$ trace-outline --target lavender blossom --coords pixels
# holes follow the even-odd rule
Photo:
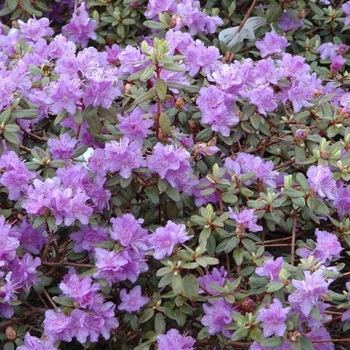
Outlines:
[[[185,149],[176,147],[175,145],[165,145],[165,146],[158,142],[153,149],[153,154],[147,157],[147,163],[149,168],[151,172],[156,172],[161,179],[167,180],[172,187],[182,190],[188,180],[188,176],[187,174],[193,171],[188,161],[191,155]]]
[[[278,282],[280,281],[279,274],[282,268],[282,265],[284,261],[283,257],[279,257],[274,260],[273,258],[267,258],[262,266],[255,269],[255,273],[260,276],[264,276],[269,278],[271,283],[272,282]]]
[[[95,29],[97,28],[97,24],[95,20],[89,18],[85,5],[84,1],[77,9],[74,13],[70,23],[62,27],[62,33],[68,36],[70,40],[76,43],[79,43],[82,47],[86,47],[89,39],[96,39],[97,35],[96,36]]]
[[[104,168],[108,171],[115,172],[119,172],[120,176],[124,178],[129,178],[132,174],[133,170],[145,165],[145,162],[142,156],[141,151],[140,145],[135,142],[136,141],[131,141],[127,138],[122,138],[119,142],[115,141],[112,141],[105,146],[105,164]]]
[[[185,224],[176,224],[170,221],[168,221],[165,227],[161,227],[157,228],[155,232],[149,236],[149,241],[152,245],[151,249],[154,249],[154,257],[159,260],[163,259],[165,256],[169,256],[171,255],[176,244],[181,244],[185,242],[191,238],[187,234]]]
[[[151,132],[150,128],[155,124],[151,118],[147,118],[145,114],[140,107],[136,107],[132,112],[124,116],[118,115],[119,124],[118,126],[119,130],[123,133],[124,137],[129,139],[130,141],[134,141],[141,146],[143,145],[143,141]]]
[[[340,258],[340,253],[343,249],[336,235],[333,234],[326,231],[322,231],[317,228],[316,227],[315,234],[317,238],[316,241],[316,248],[312,251],[307,250],[309,249],[303,248],[299,249],[299,254],[303,259],[307,258],[312,254],[320,263],[328,265],[330,261],[335,258]]]
[[[199,293],[206,293],[210,295],[216,295],[221,294],[215,290],[212,286],[213,285],[223,287],[225,282],[227,278],[227,272],[223,266],[221,266],[220,270],[216,268],[213,269],[211,273],[206,273],[208,274],[198,277],[197,279],[201,287],[199,290]]]
[[[24,343],[18,347],[17,346],[17,350],[54,350],[58,349],[54,346],[53,342],[47,339],[38,338],[34,336],[32,336],[28,333],[27,332],[24,338]]]
[[[149,302],[149,298],[141,296],[141,287],[136,285],[133,289],[132,288],[128,294],[125,288],[121,289],[120,294],[121,302],[118,307],[119,310],[124,310],[130,313],[135,312],[139,312],[142,307]]]
[[[346,27],[350,25],[350,2],[347,2],[342,5],[342,8],[346,16],[344,22],[344,26],[346,26]]]
[[[238,124],[239,120],[234,111],[232,107],[233,100],[233,96],[220,90],[214,86],[207,87],[209,88],[204,87],[200,89],[199,96],[196,101],[196,102],[202,114],[201,119],[202,122],[211,126],[212,130],[220,133],[224,136],[229,136],[232,128]]]
[[[340,219],[343,220],[344,216],[350,213],[350,186],[340,186],[335,190],[334,195],[334,200],[333,205],[337,212]]]
[[[285,48],[289,45],[287,40],[286,38],[282,36],[278,36],[275,32],[268,32],[267,34],[266,32],[264,39],[255,43],[256,47],[260,50],[261,56],[263,58],[269,55],[279,53]]]
[[[283,12],[280,17],[279,22],[279,27],[281,30],[285,32],[290,30],[297,29],[303,26],[303,21],[300,19],[299,21],[295,21],[294,18],[290,17],[288,13],[287,12]]]
[[[204,304],[203,307],[205,314],[202,318],[201,322],[204,326],[208,326],[208,332],[212,335],[222,332],[224,336],[230,338],[232,334],[232,331],[227,330],[227,326],[232,322],[232,306],[223,299],[221,298],[213,302],[211,306]]]
[[[259,225],[256,224],[258,217],[254,215],[254,209],[251,209],[241,208],[240,212],[236,211],[234,212],[229,206],[230,218],[236,221],[237,228],[236,230],[240,232],[244,232],[247,228],[250,232],[255,232],[262,231],[263,227]]]
[[[293,279],[292,283],[295,288],[295,290],[289,295],[288,300],[292,304],[293,308],[297,308],[299,312],[305,316],[309,316],[311,311],[313,307],[318,305],[320,299],[324,298],[328,293],[328,287],[331,282],[326,279],[323,274],[323,270],[319,269],[311,274],[310,271],[304,271],[305,280],[297,280]]]
[[[286,322],[287,318],[287,315],[291,308],[287,307],[283,308],[281,302],[276,298],[274,298],[273,301],[268,308],[260,308],[257,320],[263,322],[263,333],[265,338],[269,337],[273,335],[278,336],[283,336],[287,328]]]
[[[158,350],[194,350],[193,346],[196,340],[189,336],[181,335],[177,329],[171,329],[165,334],[161,334],[157,335],[157,338]]]
[[[336,183],[333,178],[333,174],[330,169],[326,166],[319,165],[317,166],[310,166],[307,172],[308,181],[307,181],[312,190],[316,193],[323,198],[334,199],[334,192],[336,187]]]
[[[74,149],[77,143],[77,139],[72,139],[69,134],[65,133],[61,135],[60,135],[59,139],[51,138],[48,140],[48,144],[50,151],[53,155],[53,159],[59,159],[66,160],[73,156],[75,150]]]

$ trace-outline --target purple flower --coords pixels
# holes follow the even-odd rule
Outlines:
[[[70,233],[70,237],[75,243],[73,249],[76,253],[87,251],[90,255],[95,248],[94,244],[99,243],[106,242],[108,239],[108,235],[107,230],[103,227],[97,227],[86,225],[88,226],[82,226],[78,232]]]
[[[259,267],[256,268],[255,273],[259,275],[260,276],[264,276],[269,278],[271,283],[272,282],[278,282],[280,281],[279,274],[282,268],[282,265],[284,261],[283,257],[279,257],[274,260],[273,258],[267,258],[264,263],[263,266]]]
[[[333,205],[334,207],[337,211],[338,215],[341,220],[345,217],[344,216],[350,213],[350,186],[340,186],[335,190],[334,195],[334,200]]]
[[[89,18],[88,13],[86,9],[84,1],[76,10],[73,14],[73,16],[69,24],[62,27],[62,33],[68,36],[70,40],[76,43],[79,43],[82,47],[86,47],[89,39],[96,39],[97,35],[96,36],[95,29],[97,28],[97,24],[95,20]]]
[[[186,55],[185,63],[187,67],[189,75],[192,77],[194,76],[200,71],[205,74],[210,74],[218,68],[222,64],[219,60],[220,56],[220,52],[216,47],[212,46],[206,47],[202,41],[198,40],[189,45],[186,49],[182,54]]]
[[[195,342],[195,339],[194,339],[190,336],[181,335],[177,329],[171,329],[165,334],[161,334],[157,335],[157,338],[158,350],[194,350],[193,346]]]
[[[238,177],[241,175],[246,174],[250,172],[255,172],[254,179],[257,180],[261,179],[268,186],[276,188],[277,184],[276,183],[279,173],[273,170],[275,164],[271,161],[266,161],[258,156],[256,156],[242,152],[238,154],[237,158],[233,162],[231,158],[225,158],[225,165],[228,169],[232,170],[236,173]],[[248,181],[244,183],[248,185],[252,182]]]
[[[81,85],[81,81],[78,79],[68,79],[65,75],[60,77],[58,81],[50,84],[49,89],[51,93],[47,100],[51,104],[50,108],[53,114],[58,114],[65,110],[71,114],[75,114],[78,102],[83,95],[83,91],[80,89]]]
[[[272,335],[279,336],[283,336],[287,328],[286,321],[288,312],[291,308],[289,307],[283,308],[281,302],[277,298],[273,298],[273,303],[270,304],[269,308],[260,308],[257,320],[263,322],[263,333],[266,338]]]
[[[32,336],[28,333],[27,332],[24,338],[24,342],[21,346],[17,347],[17,350],[55,350],[57,349],[50,340],[46,339],[40,339],[34,336]]]
[[[63,341],[70,342],[72,341],[74,329],[72,327],[72,318],[59,310],[56,312],[52,310],[47,310],[45,313],[45,318],[43,322],[44,326],[44,334],[49,338],[47,339],[53,343],[57,341]]]
[[[2,266],[6,264],[15,259],[16,255],[16,250],[19,245],[19,241],[15,236],[14,238],[14,234],[11,230],[11,226],[5,223],[5,218],[2,216],[0,216],[0,238],[1,236],[0,243],[0,266]]]
[[[344,26],[346,26],[346,27],[350,25],[350,2],[346,2],[346,3],[342,5],[342,8],[346,16],[344,22]]]
[[[39,278],[37,277],[37,273],[36,268],[41,265],[41,259],[38,257],[34,258],[27,252],[20,260],[17,256],[11,263],[11,270],[13,274],[13,284],[16,285],[16,289],[24,288],[22,289],[26,292],[29,292],[31,286],[39,282]]]
[[[128,138],[129,140],[134,141],[140,145],[142,145],[144,140],[151,132],[150,128],[152,127],[154,123],[152,119],[145,116],[145,114],[140,107],[136,107],[131,113],[129,113],[125,116],[118,115],[119,124],[118,127],[121,132],[122,132],[124,137]]]
[[[93,283],[93,280],[89,277],[79,277],[72,268],[68,274],[64,276],[62,282],[58,285],[63,294],[75,300],[76,303],[82,308],[86,308],[93,309],[98,305],[102,304],[103,300],[102,297],[97,297],[99,296],[95,293],[101,289],[98,283]]]
[[[197,279],[201,287],[199,291],[199,293],[207,293],[210,295],[216,295],[221,294],[214,289],[213,289],[212,285],[214,285],[223,287],[225,282],[227,278],[227,272],[223,266],[222,265],[219,271],[216,267],[213,269],[211,273],[206,273],[208,274],[198,277]]]
[[[45,36],[51,36],[55,33],[54,32],[50,27],[50,23],[49,19],[45,18],[35,19],[37,18],[29,18],[26,23],[20,20],[18,20],[18,24],[21,31],[21,34],[27,42],[30,41],[35,42],[44,37]]]
[[[159,177],[168,181],[172,187],[182,190],[188,180],[187,174],[193,171],[188,161],[190,154],[184,148],[179,148],[173,144],[169,145],[164,145],[158,142],[153,149],[153,154],[147,157],[147,163],[150,171],[158,173]]]
[[[141,225],[144,221],[143,219],[137,219],[131,214],[124,214],[122,218],[113,218],[110,220],[113,226],[113,230],[109,233],[113,240],[118,240],[121,245],[125,247],[129,246],[135,251],[139,253],[142,252],[146,252],[148,249],[148,234],[147,230],[142,228]]]
[[[317,166],[310,166],[307,172],[308,181],[307,181],[312,190],[323,198],[327,197],[329,199],[334,199],[334,191],[336,187],[336,183],[333,178],[333,174],[330,169],[326,166],[319,165]]]
[[[218,16],[214,16],[210,17],[206,15],[200,11],[200,2],[193,0],[182,0],[177,6],[177,14],[176,25],[173,29],[179,30],[186,25],[189,29],[189,33],[192,35],[196,35],[198,31],[203,31],[205,34],[210,33],[215,33],[217,27],[223,24],[222,19]]]
[[[219,89],[215,86],[211,85],[210,87],[204,87],[200,89],[199,96],[196,101],[196,102],[202,114],[201,119],[202,123],[210,125],[212,130],[218,132],[224,136],[230,136],[231,128],[235,126],[239,123],[239,119],[236,115],[232,107],[233,99],[232,95],[224,92]]]
[[[347,61],[347,59],[340,55],[339,55],[332,57],[331,61],[332,61],[330,66],[332,71],[338,71]]]
[[[333,44],[332,42],[328,42],[321,45],[317,48],[318,53],[319,53],[321,58],[324,59],[330,59],[337,55],[337,50],[338,52],[339,45]]]
[[[58,139],[52,138],[51,138],[47,141],[51,154],[53,155],[53,159],[59,159],[66,160],[73,156],[74,152],[74,149],[78,141],[76,139],[72,139],[69,134],[65,133],[63,133]]]
[[[255,232],[262,231],[263,227],[259,225],[256,224],[258,217],[254,215],[254,209],[251,209],[241,208],[240,212],[236,211],[235,213],[229,206],[230,218],[236,221],[237,229],[239,232],[243,232],[247,229],[251,232]]]
[[[95,74],[95,76],[88,79],[89,84],[86,84],[83,99],[85,105],[87,106],[91,105],[95,107],[101,106],[108,109],[112,106],[112,101],[121,95],[121,92],[119,88],[114,86],[113,80],[106,79],[106,77]]]
[[[149,302],[149,298],[141,296],[141,288],[140,286],[136,286],[132,289],[131,289],[129,293],[127,293],[127,289],[123,288],[120,292],[120,296],[121,300],[122,301],[118,307],[119,310],[124,310],[130,313],[135,312],[139,312],[142,307]]]
[[[144,12],[145,17],[151,19],[158,18],[158,14],[164,12],[174,13],[176,11],[176,7],[177,3],[172,0],[150,0],[147,5],[147,9],[145,13]]]
[[[136,259],[132,259],[129,253],[125,250],[117,253],[114,251],[108,251],[102,248],[96,247],[95,250],[95,256],[96,262],[95,264],[98,270],[93,276],[94,278],[105,279],[110,287],[114,283],[122,281],[128,279],[132,282],[135,282],[137,277],[140,272],[140,268],[139,264]]]
[[[190,238],[187,234],[185,224],[176,224],[170,221],[168,221],[165,227],[161,227],[157,228],[155,232],[149,236],[149,241],[152,245],[151,249],[154,249],[154,257],[159,260],[163,259],[165,256],[169,256],[171,255],[176,244],[181,244],[190,239]]]
[[[287,40],[286,38],[282,36],[278,36],[275,32],[267,32],[265,35],[264,39],[255,43],[256,47],[260,50],[261,56],[263,58],[269,55],[279,53],[285,48],[289,45]]]
[[[33,229],[33,224],[26,221],[26,217],[23,217],[20,225],[16,227],[20,235],[19,240],[22,247],[29,252],[33,254],[38,254],[42,248],[43,244],[45,243],[47,239],[46,228],[44,224],[37,228],[38,229]]]
[[[141,153],[141,149],[139,144],[134,141],[131,141],[127,138],[122,138],[119,142],[115,141],[110,141],[112,142],[106,144],[105,149],[105,164],[104,168],[109,171],[114,172],[119,172],[120,176],[124,178],[129,178],[132,174],[133,170],[145,165],[145,163]]]
[[[272,88],[268,86],[261,85],[258,87],[253,89],[253,90],[245,92],[246,91],[241,91],[241,95],[244,97],[248,97],[250,99],[250,103],[255,105],[257,108],[259,113],[265,116],[266,116],[266,112],[270,112],[274,111],[277,107],[277,103],[275,101],[274,94]]]
[[[303,26],[303,21],[300,19],[299,21],[295,21],[292,17],[291,18],[287,12],[283,12],[279,20],[279,28],[283,31],[285,32],[291,30],[301,28],[299,27]]]
[[[110,338],[110,334],[112,329],[116,329],[119,327],[119,323],[116,317],[115,316],[115,304],[112,302],[106,302],[101,305],[101,306],[98,311],[95,311],[95,315],[100,319],[104,321],[103,322],[100,332],[102,335],[106,340]]]
[[[313,328],[310,332],[306,333],[306,337],[312,341],[315,340],[328,340],[332,338],[327,329],[322,326],[322,327]],[[327,341],[323,341],[325,342],[313,342],[314,349],[317,350],[334,350],[335,348],[334,343]]]
[[[221,298],[213,302],[211,306],[204,304],[203,307],[205,314],[202,318],[201,322],[204,326],[208,326],[208,332],[212,335],[222,332],[225,337],[231,337],[231,331],[227,330],[227,326],[232,322],[232,306],[227,302]]]
[[[316,246],[314,250],[310,252],[307,248],[302,248],[299,250],[299,254],[303,259],[307,258],[312,254],[317,260],[323,264],[328,263],[334,258],[340,258],[340,253],[343,249],[336,235],[333,234],[326,231],[322,231],[316,228],[315,234],[317,238],[316,241]]]
[[[295,290],[289,295],[288,300],[292,305],[295,310],[295,308],[305,316],[309,316],[310,313],[313,307],[318,305],[320,299],[324,298],[328,293],[328,287],[331,282],[326,279],[323,274],[323,270],[319,269],[311,274],[310,271],[304,271],[305,280],[297,280],[293,279],[292,283],[295,288]]]
[[[0,173],[0,183],[7,188],[9,192],[8,196],[10,200],[18,200],[22,195],[26,193],[28,189],[29,181],[35,177],[34,173],[30,172],[14,151],[10,151],[1,155],[0,160],[0,169],[3,169]],[[4,173],[1,175],[2,171]]]
[[[71,320],[71,324],[72,334],[79,342],[83,344],[86,343],[88,336],[91,343],[97,342],[100,334],[101,329],[105,321],[97,315],[87,313],[79,309],[74,309],[70,316]]]

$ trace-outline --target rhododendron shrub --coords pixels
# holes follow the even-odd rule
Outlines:
[[[119,0],[113,2],[85,0],[26,1],[8,0],[0,4],[0,344],[4,350],[103,349],[169,350],[214,349],[336,349],[337,344],[347,347],[350,324],[350,110],[348,60],[350,2],[325,1],[271,1]],[[236,26],[238,41],[219,41],[219,31]]]

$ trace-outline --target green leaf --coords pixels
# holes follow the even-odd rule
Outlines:
[[[271,282],[267,284],[267,291],[268,293],[272,293],[277,291],[283,288],[284,287],[284,283],[282,282]]]
[[[5,343],[5,344],[3,348],[3,350],[14,350],[15,348],[14,344],[10,342],[9,342]]]
[[[154,316],[155,310],[152,308],[147,308],[142,311],[140,316],[139,319],[139,323],[144,323],[148,321]]]
[[[228,192],[227,192],[223,194],[222,197],[223,202],[230,204],[234,204],[238,201],[238,197],[235,195]]]
[[[159,204],[159,195],[157,187],[153,186],[152,186],[145,188],[145,192],[147,196],[152,202],[153,203],[157,205]]]
[[[314,350],[314,347],[312,342],[306,335],[302,335],[300,339],[300,349],[303,350]]]
[[[292,198],[296,198],[305,196],[305,193],[301,191],[296,190],[292,188],[284,188],[282,191],[284,195],[285,195]]]
[[[309,3],[308,3],[313,12],[319,16],[323,17],[324,16],[324,12],[314,3],[310,1]]]
[[[69,116],[69,114],[65,109],[64,111],[60,112],[55,119],[54,124],[54,125],[58,125]]]
[[[7,124],[9,125],[5,125],[5,128],[4,126],[5,131],[12,133],[16,133],[20,131],[20,127],[16,124]]]
[[[206,256],[201,256],[203,257],[198,257],[196,260],[200,266],[205,267],[207,267],[209,265],[215,265],[219,263],[219,260],[217,258]]]
[[[262,346],[270,348],[275,348],[279,346],[283,343],[284,339],[281,337],[273,337],[265,340],[260,343]]]
[[[199,293],[198,295],[199,288],[199,284],[196,277],[194,275],[190,274],[191,275],[186,275],[183,279],[183,289],[184,287],[183,295],[190,299],[191,300],[197,300]]]
[[[159,123],[162,135],[164,136],[168,136],[170,134],[171,128],[171,121],[169,117],[166,113],[162,112],[159,117]]]
[[[42,215],[42,216],[37,217],[34,222],[33,225],[33,229],[36,229],[40,226],[45,222],[46,222],[47,217]]]
[[[3,134],[3,135],[7,141],[8,141],[14,144],[18,145],[20,144],[20,140],[18,134],[16,133],[4,131]]]
[[[177,189],[173,188],[172,186],[168,186],[165,191],[165,192],[173,201],[178,202],[181,200],[180,195]]]
[[[241,266],[244,258],[244,254],[245,250],[242,248],[235,248],[235,250],[233,252],[233,257],[235,261],[238,266]]]
[[[250,336],[254,341],[259,342],[263,341],[265,338],[261,330],[261,329],[256,326],[250,332]]]
[[[237,330],[232,334],[231,341],[234,341],[243,340],[247,337],[249,333],[249,329],[245,328],[241,328]]]
[[[147,20],[143,22],[143,25],[148,28],[153,29],[166,29],[166,26],[164,24],[157,22],[149,20]]]
[[[163,100],[165,98],[167,91],[167,86],[166,82],[162,79],[157,79],[155,83],[155,87],[158,95],[161,100]]]
[[[74,300],[71,298],[66,297],[62,298],[57,296],[52,297],[52,298],[55,302],[56,303],[63,306],[70,307],[74,307]]]
[[[220,252],[225,251],[223,252],[228,253],[230,252],[235,248],[237,247],[240,241],[238,237],[234,237],[223,240],[222,242],[220,242],[216,249],[217,252]]]
[[[166,329],[166,325],[164,317],[162,313],[157,313],[155,317],[154,323],[155,331],[158,334],[162,334],[164,333]]]
[[[133,101],[133,105],[138,105],[142,103],[147,101],[152,100],[156,93],[154,89],[150,89],[150,90],[144,93],[139,96]]]
[[[266,19],[268,23],[272,23],[278,20],[280,17],[282,13],[282,8],[280,5],[276,5],[267,10]]]
[[[141,81],[145,81],[153,77],[154,76],[155,66],[156,65],[149,65],[151,66],[147,66],[144,71],[140,78]]]
[[[173,276],[172,283],[172,287],[173,291],[177,294],[181,294],[183,287],[183,282],[182,278],[180,274],[174,274]]]

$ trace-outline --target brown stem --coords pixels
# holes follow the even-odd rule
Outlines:
[[[253,1],[244,18],[238,28],[237,32],[234,34],[236,35],[241,31],[244,25],[248,19],[254,8],[257,2],[257,0],[253,0]]]
[[[44,287],[42,288],[43,292],[45,295],[47,299],[53,307],[55,309],[57,309],[57,306],[52,299]]]

